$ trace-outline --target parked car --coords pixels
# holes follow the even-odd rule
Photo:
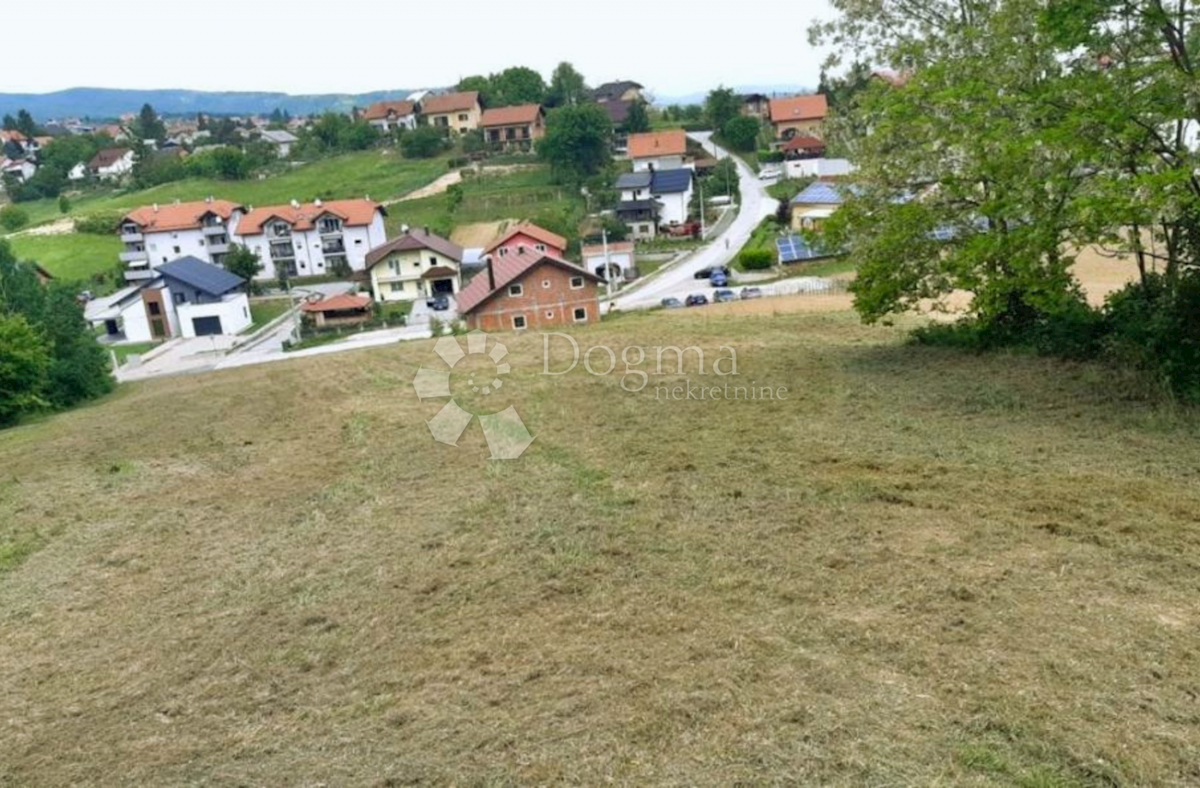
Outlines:
[[[723,287],[728,284],[728,274],[720,270],[714,270],[710,277],[710,283],[715,287]]]
[[[426,306],[435,311],[447,311],[450,307],[449,298],[445,295],[436,295],[426,301]]]
[[[719,272],[728,278],[730,271],[727,266],[714,266],[701,269],[694,273],[694,278],[698,280],[703,279],[710,279],[715,272]]]
[[[680,308],[684,305],[679,299],[672,297],[662,298],[661,305],[662,307],[668,309]]]
[[[701,293],[696,293],[688,296],[686,300],[686,306],[690,307],[707,305],[709,302],[707,296]]]
[[[736,301],[736,294],[731,289],[718,289],[714,292],[713,299],[713,303],[726,303]]]
[[[743,300],[749,300],[763,297],[763,291],[758,287],[744,287],[740,293],[740,298]]]
[[[758,177],[761,180],[773,180],[782,177],[783,173],[782,168],[778,167],[774,167],[764,166],[762,170],[759,172]]]

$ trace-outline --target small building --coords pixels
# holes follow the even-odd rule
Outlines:
[[[502,234],[485,249],[485,255],[493,256],[502,258],[510,254],[530,251],[552,255],[560,258],[565,257],[568,241],[563,237],[530,223],[522,222]]]
[[[273,146],[279,158],[285,158],[289,156],[293,145],[299,141],[297,137],[289,131],[268,129],[261,132],[261,140]]]
[[[632,160],[634,172],[653,170],[678,169],[685,166],[687,149],[687,140],[685,132],[680,128],[666,131],[631,134],[628,139],[628,156]]]
[[[760,93],[750,93],[741,95],[741,106],[740,111],[743,116],[759,119],[765,121],[770,119],[770,97]]]
[[[656,237],[662,209],[662,205],[652,198],[636,200],[624,200],[618,203],[615,209],[615,215],[628,229],[630,237],[636,240],[652,240]]]
[[[612,102],[632,102],[644,100],[644,86],[636,82],[627,80],[622,80],[602,84],[593,90],[592,95],[595,102],[602,104]]]
[[[29,180],[36,173],[37,167],[35,162],[31,159],[22,157],[23,158],[10,159],[0,155],[0,175],[11,177],[22,183]]]
[[[369,105],[363,113],[362,118],[379,130],[386,133],[398,129],[415,129],[417,124],[417,103],[412,100],[397,100],[377,102]]]
[[[598,285],[603,281],[589,271],[555,255],[524,248],[506,255],[488,257],[485,268],[463,289],[458,301],[459,310],[469,328],[492,332],[568,326],[600,321]]]
[[[479,127],[482,113],[478,92],[469,91],[444,94],[434,94],[426,95],[419,104],[419,113],[421,121],[436,128],[449,129],[458,133],[465,133]]]
[[[489,109],[483,112],[481,122],[486,142],[495,147],[511,150],[531,150],[535,141],[543,137],[545,133],[545,115],[540,105],[534,104],[522,105]]]
[[[823,94],[817,94],[774,99],[770,101],[770,121],[775,131],[776,140],[787,141],[798,135],[814,136],[820,138],[822,134],[822,128],[828,113],[828,106],[826,98]]]
[[[312,319],[317,328],[347,325],[358,325],[368,321],[372,316],[372,299],[368,296],[347,293],[328,297],[313,301],[306,301],[301,307],[301,311],[304,316]]]
[[[816,232],[821,230],[824,224],[844,202],[844,193],[840,187],[832,183],[817,181],[808,186],[791,200],[792,220],[792,229],[797,232],[806,231]]]
[[[380,302],[417,300],[436,295],[456,296],[462,289],[461,268],[464,257],[464,250],[455,243],[424,229],[412,230],[373,249],[367,254],[366,263],[375,300]]]
[[[128,148],[110,148],[98,152],[88,163],[88,171],[100,180],[111,180],[120,178],[132,170],[134,162],[134,152]]]
[[[780,144],[779,149],[784,155],[785,160],[798,160],[822,158],[825,154],[826,148],[824,141],[819,138],[805,134],[798,134]]]
[[[635,244],[630,241],[583,245],[581,251],[583,267],[592,272],[605,281],[617,285],[637,278]]]

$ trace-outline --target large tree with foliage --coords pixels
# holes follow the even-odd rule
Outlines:
[[[704,117],[714,131],[719,131],[725,128],[728,122],[739,115],[741,110],[741,101],[733,90],[722,86],[711,91],[707,96],[704,107]]]
[[[152,106],[148,103],[144,104],[132,126],[133,133],[141,140],[164,140],[167,135],[165,125]]]
[[[553,71],[545,99],[546,106],[551,108],[576,105],[588,99],[590,91],[582,74],[576,70],[570,62],[562,62]]]
[[[252,294],[257,293],[258,287],[255,282],[256,278],[263,269],[263,265],[257,253],[248,247],[237,244],[232,244],[223,261],[223,265],[226,270],[246,280],[246,291]]]
[[[537,146],[538,155],[550,164],[556,178],[566,182],[576,183],[599,173],[611,160],[612,127],[610,118],[603,108],[595,104],[586,103],[576,106],[564,107],[551,111],[547,119],[546,134]]]
[[[22,415],[38,410],[47,404],[42,395],[46,386],[50,361],[49,351],[45,339],[22,315],[0,312],[0,427],[8,426],[16,422]]]
[[[480,103],[485,108],[494,106],[493,86],[489,77],[484,75],[473,75],[461,79],[457,85],[456,90],[462,92],[474,92],[478,94]]]
[[[628,133],[638,133],[651,131],[651,123],[646,102],[640,100],[636,100],[630,105],[623,126],[624,131]]]
[[[518,66],[508,68],[490,77],[492,106],[509,106],[527,104],[541,104],[545,99],[547,87],[541,75],[531,68]]]
[[[740,115],[729,120],[722,129],[722,138],[734,150],[744,152],[756,150],[758,137],[761,130],[761,124],[757,118]]]

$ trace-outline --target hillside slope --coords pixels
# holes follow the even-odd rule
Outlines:
[[[978,357],[903,345],[899,329],[860,327],[848,313],[731,317],[712,307],[683,314],[629,316],[575,333],[583,346],[695,345],[707,350],[709,375],[656,375],[642,393],[622,392],[618,376],[543,376],[540,337],[504,335],[514,370],[498,393],[464,400],[489,411],[512,403],[537,438],[520,461],[491,463],[477,423],[454,448],[431,441],[426,425],[444,401],[417,402],[410,383],[420,367],[440,366],[429,342],[130,386],[98,405],[0,434],[0,695],[4,702],[0,784],[633,784],[1012,785],[1067,786],[1195,784],[1200,756],[1200,629],[1195,602],[1200,556],[1200,431],[1196,417],[1162,412],[1128,395],[1107,371],[1031,358]],[[737,348],[739,384],[789,388],[778,401],[663,401],[655,386],[714,383],[710,362],[722,345]]]

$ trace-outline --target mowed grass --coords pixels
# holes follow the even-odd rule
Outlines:
[[[0,435],[0,696],[5,700],[0,784],[781,784],[853,786],[1180,786],[1200,783],[1200,613],[1200,418],[1149,403],[1104,369],[1026,357],[978,356],[904,345],[901,328],[862,328],[848,313],[732,317],[716,309],[629,317],[574,332],[582,347],[697,345],[709,355],[703,378],[692,355],[682,376],[670,366],[641,393],[623,392],[618,375],[543,377],[541,337],[504,335],[513,369],[498,394],[464,396],[464,407],[487,412],[514,405],[537,439],[518,462],[491,462],[477,422],[454,447],[433,442],[426,426],[445,400],[418,402],[410,384],[419,367],[440,365],[430,341],[123,387],[104,402]],[[665,401],[658,388],[686,381],[790,389],[784,401]],[[737,348],[737,378],[710,374],[720,345]],[[551,370],[570,362],[564,340],[555,340]]]
[[[112,270],[119,264],[118,256],[123,246],[116,235],[109,236],[74,233],[47,235],[22,235],[12,236],[7,239],[18,259],[36,261],[59,279],[86,282],[94,275]]]
[[[191,179],[118,194],[103,192],[73,197],[70,216],[103,212],[128,210],[157,202],[200,200],[210,196],[257,206],[287,203],[292,200],[309,201],[319,197],[325,199],[370,197],[378,202],[392,199],[425,185],[447,171],[447,157],[421,160],[404,159],[396,150],[378,149],[346,154],[295,166],[260,180],[230,181],[207,179]],[[61,215],[54,199],[21,204],[34,224],[54,220]]]

